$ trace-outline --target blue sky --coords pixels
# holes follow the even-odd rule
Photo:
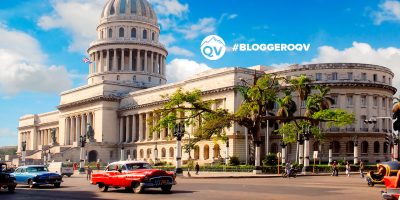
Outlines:
[[[400,32],[400,2],[395,0],[359,1],[337,0],[333,1],[317,0],[298,1],[286,0],[276,1],[244,0],[150,0],[158,15],[162,35],[161,39],[169,51],[167,71],[170,82],[177,81],[207,69],[234,66],[248,67],[255,65],[263,65],[280,67],[295,63],[326,62],[362,62],[383,65],[390,68],[396,73],[400,74]],[[40,113],[55,110],[59,102],[59,92],[85,84],[88,68],[82,61],[89,43],[95,39],[100,10],[107,0],[13,0],[1,2],[0,7],[0,145],[17,145],[17,136],[18,118],[25,114]],[[222,37],[229,47],[236,43],[311,43],[311,51],[298,53],[290,52],[234,52],[228,51],[222,59],[215,61],[206,60],[200,53],[200,44],[204,37],[211,34],[216,34]],[[395,87],[400,87],[400,78],[394,80]]]

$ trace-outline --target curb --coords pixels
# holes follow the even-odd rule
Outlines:
[[[177,177],[185,179],[223,179],[240,178],[282,178],[282,176],[280,175],[256,175],[234,176],[229,175],[225,176],[221,175],[223,176],[190,176],[192,177],[184,176],[177,176]],[[316,176],[331,176],[331,173],[324,173],[322,174],[308,174],[304,175],[302,174],[298,174],[297,177]],[[343,174],[339,174],[339,175],[346,176],[346,175],[344,172]],[[360,174],[358,173],[351,173],[354,174]]]

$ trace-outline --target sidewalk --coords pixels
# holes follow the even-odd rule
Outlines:
[[[223,178],[279,178],[282,176],[279,174],[254,174],[251,172],[200,172],[197,176],[194,171],[191,171],[189,176],[187,171],[183,171],[183,175],[178,175],[178,177],[187,178],[202,179]],[[332,174],[330,173],[322,173],[314,174],[310,172],[308,172],[308,173],[304,175],[300,173],[297,174],[297,176],[329,176]],[[339,174],[341,175],[345,175],[344,172],[343,174]],[[359,173],[355,173],[353,174],[357,174]]]

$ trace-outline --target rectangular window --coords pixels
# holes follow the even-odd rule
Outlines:
[[[360,116],[360,127],[362,128],[366,128],[366,124],[363,122],[366,120],[366,116],[365,115],[361,115],[363,116]]]
[[[377,75],[378,74],[373,74],[373,81],[376,82],[378,81],[377,78],[378,80]]]
[[[316,81],[321,81],[322,79],[322,74],[320,73],[316,73]]]
[[[333,74],[332,72],[332,80],[338,80],[338,75],[335,71]]]
[[[353,80],[353,73],[352,72],[348,72],[347,74],[348,76],[348,80]]]
[[[374,107],[378,106],[378,100],[376,96],[374,96],[373,99],[373,106],[376,106]]]
[[[347,96],[347,106],[353,106],[353,97],[354,96],[351,95]]]
[[[338,96],[336,95],[332,95],[331,97],[333,101],[331,105],[331,107],[337,107],[339,102],[338,101]]]
[[[366,103],[367,99],[366,101],[366,96],[361,96],[361,105],[362,107],[366,107],[367,105],[367,101]]]
[[[386,98],[382,98],[382,107],[384,107],[385,108],[387,104],[386,102]]]
[[[362,73],[361,75],[361,79],[362,81],[366,81],[367,80],[367,76],[366,73]]]
[[[385,83],[386,83],[386,76],[383,76],[382,78],[382,82]]]

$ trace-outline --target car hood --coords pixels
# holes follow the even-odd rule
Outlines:
[[[51,172],[30,172],[28,173],[22,173],[22,175],[24,174],[28,174],[34,176],[60,176],[59,174]],[[19,175],[17,174],[13,173],[13,175]]]

